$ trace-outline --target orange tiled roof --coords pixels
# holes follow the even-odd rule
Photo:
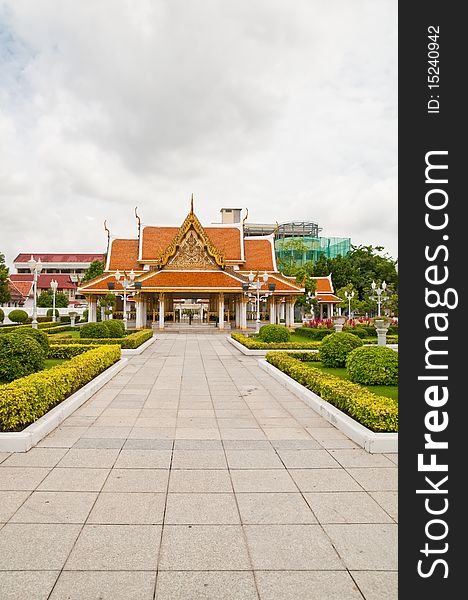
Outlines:
[[[316,282],[316,293],[320,294],[321,293],[329,293],[333,294],[334,290],[331,281],[331,277],[313,277],[313,278]]]
[[[303,288],[293,280],[294,281],[286,281],[280,274],[274,273],[276,274],[269,273],[269,278],[267,283],[263,285],[261,289],[268,289],[268,283],[275,283],[276,287],[275,292],[283,291],[288,292],[304,292],[304,288]]]
[[[179,227],[156,227],[148,226],[143,228],[142,237],[142,261],[156,261],[172,241],[179,231]],[[224,254],[226,260],[230,261],[241,260],[241,231],[237,228],[205,227],[204,229],[214,247]]]
[[[115,284],[115,291],[119,292],[123,291],[123,287],[121,283],[116,281],[114,274],[110,273],[109,274],[101,275],[86,283],[79,287],[79,291],[85,294],[89,292],[99,291],[100,292],[105,291],[107,294],[108,290],[109,292],[107,284],[111,282]],[[141,271],[135,275],[141,274]]]
[[[164,290],[177,289],[225,289],[242,290],[242,281],[230,275],[223,271],[168,271],[163,270],[154,273],[148,277],[140,278],[142,282],[142,290],[151,289],[155,288]]]
[[[141,266],[138,262],[138,240],[128,239],[116,239],[112,241],[110,252],[110,260],[108,269],[112,271],[117,270],[141,270]]]
[[[245,262],[242,266],[242,270],[263,271],[274,271],[275,267],[273,262],[272,249],[272,242],[268,239],[244,239]]]
[[[31,292],[32,286],[32,281],[14,281],[10,279],[8,283],[11,290],[15,291],[24,298],[27,298]]]
[[[339,303],[343,301],[342,299],[333,294],[318,294],[316,300],[320,303]]]

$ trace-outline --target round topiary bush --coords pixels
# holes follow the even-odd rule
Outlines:
[[[52,317],[53,315],[53,308],[49,308],[46,313],[46,314],[48,317]],[[60,316],[59,311],[58,309],[55,309],[55,316],[58,317]]]
[[[324,338],[320,345],[320,358],[324,366],[335,368],[344,367],[346,363],[346,358],[351,351],[363,345],[362,340],[354,334],[342,332],[336,332]]]
[[[8,314],[8,318],[13,322],[18,323],[25,323],[28,319],[28,315],[26,311],[19,309],[15,309]]]
[[[29,328],[25,328],[16,331],[14,335],[18,335],[22,337],[28,337],[34,339],[41,347],[43,351],[45,356],[47,356],[49,349],[49,339],[46,333],[38,329]]]
[[[0,336],[0,381],[5,382],[9,382],[38,371],[44,368],[44,352],[42,348],[36,340],[29,337],[13,333]]]
[[[80,327],[80,338],[109,338],[110,336],[109,328],[105,322],[101,322],[97,323],[92,322],[90,323],[86,323]]]
[[[288,342],[290,339],[290,333],[288,329],[284,326],[269,324],[270,325],[265,325],[260,328],[258,336],[261,341],[269,343],[270,342]]]
[[[125,333],[125,329],[124,324],[122,320],[113,319],[105,322],[105,323],[109,331],[109,337],[114,338],[119,338],[124,337]]]
[[[0,307],[0,322],[1,324],[4,320],[5,315],[3,310]]]
[[[348,354],[346,365],[349,378],[355,383],[366,385],[398,385],[398,353],[391,349],[381,346],[364,346],[354,350]]]

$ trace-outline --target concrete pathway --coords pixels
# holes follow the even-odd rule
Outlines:
[[[25,454],[0,454],[0,599],[9,600],[356,600],[396,600],[397,536],[397,455],[368,455],[257,367],[257,359],[241,355],[220,335],[164,334],[143,355],[131,359],[128,366],[38,446]]]

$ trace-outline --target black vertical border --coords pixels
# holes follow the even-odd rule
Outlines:
[[[425,600],[458,598],[467,595],[465,577],[467,573],[465,541],[468,500],[461,489],[468,480],[468,433],[466,419],[468,368],[468,327],[465,296],[468,273],[468,232],[461,212],[468,203],[464,179],[468,169],[464,164],[467,156],[464,138],[468,136],[467,104],[462,90],[466,88],[468,45],[467,25],[462,16],[463,3],[428,0],[424,2],[399,2],[399,259],[400,339],[399,350],[400,368],[399,491],[399,599],[420,598]],[[445,242],[450,255],[447,262],[437,261],[440,266],[446,265],[449,269],[449,279],[445,286],[457,289],[460,304],[452,310],[437,308],[448,313],[449,322],[446,363],[449,370],[440,372],[448,375],[449,400],[444,408],[449,414],[449,427],[436,438],[448,440],[448,450],[438,452],[438,462],[448,462],[448,493],[437,497],[441,506],[443,497],[449,500],[449,508],[443,516],[449,528],[447,538],[436,542],[426,538],[425,527],[431,517],[424,508],[425,496],[416,494],[416,490],[429,487],[425,480],[426,473],[418,473],[417,456],[424,451],[425,415],[429,408],[423,399],[428,382],[417,381],[418,375],[425,374],[425,340],[435,332],[425,328],[425,314],[434,311],[425,304],[425,269],[430,265],[425,258],[425,246],[433,248]],[[447,211],[450,220],[447,229],[442,232],[430,231],[425,225],[425,195],[430,187],[425,183],[426,151],[448,150],[448,185],[443,186],[450,196]],[[440,88],[436,91],[428,90],[428,28],[432,25],[440,28],[439,45]],[[438,557],[447,560],[449,577],[444,578],[445,568],[439,564],[430,577],[422,578],[417,573],[418,561],[424,559],[425,571]],[[431,94],[439,96],[440,114],[427,114],[427,104]],[[430,554],[427,559],[421,552],[427,541],[431,549],[440,549],[447,543],[447,552]],[[437,481],[445,474],[434,473],[433,481]],[[449,235],[449,240],[441,240],[443,234]]]

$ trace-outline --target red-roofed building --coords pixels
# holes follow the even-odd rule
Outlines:
[[[261,312],[263,319],[273,323],[294,324],[294,306],[297,299],[305,290],[292,278],[284,277],[277,269],[274,245],[274,234],[252,237],[245,237],[243,223],[227,222],[203,227],[192,208],[180,227],[139,226],[138,239],[115,239],[110,244],[104,274],[79,287],[79,292],[87,297],[89,306],[89,320],[95,321],[98,298],[113,289],[118,295],[117,313],[122,310],[122,285],[116,281],[116,271],[128,274],[133,270],[134,280],[126,287],[134,302],[137,327],[145,327],[148,320],[156,321],[160,329],[164,329],[166,321],[178,321],[184,313],[184,300],[192,312],[197,305],[200,311],[196,318],[205,323],[216,322],[222,330],[226,321],[241,329],[247,328],[247,321],[256,319],[256,297],[249,275],[260,282]]]

